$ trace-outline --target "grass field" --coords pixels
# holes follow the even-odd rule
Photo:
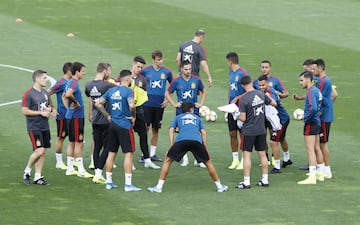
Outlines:
[[[233,188],[242,178],[242,172],[227,170],[231,158],[227,126],[223,119],[223,114],[218,112],[219,120],[215,123],[206,123],[209,150],[222,182],[231,187],[227,193],[216,193],[214,185],[205,170],[191,166],[184,168],[174,163],[161,195],[144,191],[137,193],[124,193],[122,188],[106,191],[102,185],[94,185],[90,180],[65,176],[64,172],[55,169],[54,148],[48,150],[43,174],[52,185],[48,187],[26,186],[22,183],[22,173],[31,150],[24,117],[21,113],[20,103],[0,106],[0,224],[105,224],[124,225],[139,224],[188,225],[217,224],[221,225],[238,224],[288,225],[303,224],[360,224],[360,194],[359,119],[358,61],[360,57],[359,1],[309,0],[240,1],[230,0],[221,1],[159,0],[118,1],[72,0],[53,1],[45,0],[1,0],[0,5],[0,63],[30,69],[46,69],[55,80],[60,77],[62,64],[67,61],[82,61],[86,66],[87,74],[81,82],[82,86],[94,77],[97,63],[106,62],[112,63],[115,76],[121,69],[130,67],[132,58],[136,55],[142,55],[151,63],[150,52],[160,48],[165,54],[165,65],[176,71],[175,57],[180,43],[191,39],[196,28],[204,28],[208,34],[204,44],[207,50],[208,61],[215,85],[209,89],[206,104],[213,109],[227,102],[227,70],[225,56],[228,51],[237,51],[240,56],[240,63],[255,79],[259,74],[259,61],[269,59],[273,64],[273,73],[281,77],[290,93],[303,93],[298,84],[298,78],[303,60],[307,58],[323,58],[327,64],[326,71],[336,85],[340,95],[335,104],[335,121],[332,126],[329,146],[332,158],[333,179],[311,186],[300,186],[295,183],[306,175],[297,168],[307,163],[302,134],[302,122],[292,120],[288,130],[288,138],[293,166],[284,169],[282,174],[270,175],[270,187],[265,189],[257,188],[254,183],[260,176],[257,156],[253,153],[252,188],[244,191]],[[0,66],[0,104],[20,100],[25,90],[32,85],[31,73]],[[156,184],[159,171],[145,169],[136,161],[141,153],[137,150],[133,183],[145,189]],[[159,146],[158,155],[162,156],[168,147],[167,128],[175,110],[169,106],[166,110]],[[124,181],[121,165],[123,157],[119,155],[117,159],[118,168],[114,169],[114,180],[121,188]],[[294,102],[289,98],[282,101],[289,113],[303,106],[303,102]],[[89,162],[90,124],[86,123],[85,166]],[[56,138],[55,121],[51,122],[53,144]],[[69,32],[75,33],[75,37],[70,38],[65,35]],[[23,19],[22,24],[14,21],[19,17]]]

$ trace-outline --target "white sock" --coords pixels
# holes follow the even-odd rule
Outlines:
[[[233,160],[239,160],[239,156],[238,152],[232,152]]]
[[[35,173],[34,177],[34,181],[35,181],[41,178],[41,173]]]
[[[112,178],[112,172],[106,172],[106,183],[113,183]]]
[[[100,178],[102,175],[102,169],[95,169],[95,176],[96,178]]]
[[[187,155],[186,153],[183,157],[183,162],[189,162],[189,160]]]
[[[283,161],[286,162],[289,160],[290,160],[290,154],[288,150],[287,152],[283,152]]]
[[[63,164],[62,155],[62,153],[56,153],[56,164],[60,165]]]
[[[325,167],[324,163],[320,163],[322,164],[317,164],[317,172],[323,174],[324,172],[324,165]]]
[[[24,173],[27,174],[31,174],[31,170],[33,169],[27,167],[24,169]]]
[[[74,171],[74,167],[73,164],[74,158],[70,156],[67,156],[67,168],[68,166],[67,170],[70,171]]]
[[[151,144],[150,149],[150,157],[154,156],[156,154],[156,150],[157,146],[152,146]]]
[[[165,182],[165,180],[160,180],[159,178],[158,183],[156,187],[159,189],[162,189]]]
[[[245,185],[250,185],[250,177],[248,176],[244,176],[244,181],[243,181]]]
[[[329,166],[324,166],[324,174],[331,174],[331,167]]]
[[[81,157],[77,157],[79,158],[75,158],[76,161],[78,165],[78,172],[84,172],[85,171],[83,163],[83,158]]]
[[[316,177],[316,166],[309,166],[309,176],[312,177]]]
[[[221,188],[222,186],[221,182],[219,181],[221,180],[218,180],[214,182],[217,188]]]
[[[268,174],[262,174],[262,179],[261,180],[263,184],[268,184],[269,183],[268,178]],[[279,163],[280,165],[280,162]]]
[[[280,158],[279,160],[275,160],[275,165],[273,166],[277,169],[280,169]]]
[[[131,185],[132,183],[132,174],[130,173],[125,173],[125,185]]]

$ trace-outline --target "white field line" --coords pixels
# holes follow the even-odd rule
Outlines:
[[[21,67],[9,65],[4,64],[0,64],[0,67],[3,67],[13,69],[19,70],[32,73],[35,71],[33,70]],[[20,103],[23,100],[15,100],[17,101],[13,101],[4,103],[0,103],[0,107],[3,106],[14,104]],[[49,76],[48,77],[49,81],[51,82],[51,86],[53,86],[56,82],[56,81],[53,77]]]

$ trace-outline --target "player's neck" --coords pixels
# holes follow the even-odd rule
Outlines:
[[[232,71],[236,71],[236,70],[240,69],[240,65],[238,64],[233,64],[232,66],[231,64],[231,69]]]
[[[33,86],[33,90],[34,89],[39,92],[41,92],[43,88],[42,88],[40,84],[35,83]]]
[[[159,71],[161,68],[161,66],[153,65],[154,70]]]
[[[100,80],[104,80],[104,75],[102,74],[98,74],[100,73],[96,74],[95,78],[94,79],[95,81]]]

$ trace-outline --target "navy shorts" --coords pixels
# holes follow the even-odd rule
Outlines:
[[[65,119],[66,118],[59,118],[61,119],[56,119],[57,127],[57,137],[60,138],[64,139],[67,135],[68,137],[68,128],[67,123]]]
[[[321,125],[320,142],[323,143],[327,143],[329,139],[330,130],[331,122],[323,122],[322,120]]]
[[[319,125],[315,124],[305,124],[304,127],[304,133],[303,131],[304,136],[317,135],[321,133],[321,127]]]
[[[231,113],[229,113],[227,114],[227,118],[228,128],[229,132],[233,131],[237,131],[241,132],[241,129],[238,127],[236,119],[235,121]]]
[[[51,146],[50,141],[51,139],[50,130],[41,131],[39,130],[30,130],[28,132],[31,142],[34,151],[35,150],[39,148],[50,148]]]
[[[280,130],[273,132],[271,127],[270,129],[270,140],[277,142],[281,142],[285,139],[286,135],[287,128],[289,124],[289,120],[290,121],[289,119],[285,124],[282,124],[282,126]]]
[[[84,140],[84,118],[73,118],[71,119],[66,119],[68,128],[68,133],[70,143],[71,142],[83,142]]]

